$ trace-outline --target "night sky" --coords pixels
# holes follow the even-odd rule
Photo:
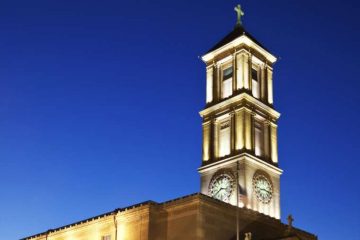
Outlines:
[[[201,119],[198,113],[205,105],[205,64],[198,58],[233,29],[236,19],[233,9],[238,1],[170,1],[114,0],[108,1],[80,0],[70,1],[20,0],[16,1],[1,1],[0,10],[0,238],[5,240],[25,237],[122,207],[148,200],[165,201],[199,191],[200,182],[197,170],[201,162]],[[242,0],[245,28],[280,59],[274,67],[274,88],[275,108],[282,114],[279,123],[279,163],[284,172],[281,179],[281,204],[283,222],[290,213],[295,217],[294,225],[328,240],[360,239],[359,137],[360,133],[360,76],[359,46],[360,40],[359,1],[300,0],[258,1]]]

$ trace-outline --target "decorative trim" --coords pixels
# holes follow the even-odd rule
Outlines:
[[[246,93],[242,93],[238,95],[230,98],[224,101],[218,103],[199,112],[200,116],[204,117],[219,109],[227,107],[232,104],[244,100],[246,100],[253,104],[261,110],[262,110],[269,113],[270,114],[272,118],[278,119],[280,117],[280,113],[275,110],[272,108],[266,105],[257,99],[253,97]]]
[[[239,45],[244,44],[254,49],[264,56],[269,62],[274,63],[276,62],[277,58],[273,55],[257,44],[248,37],[246,35],[242,35],[229,43],[213,51],[202,56],[202,60],[205,62],[209,62],[211,60],[217,55],[223,52],[233,48]]]

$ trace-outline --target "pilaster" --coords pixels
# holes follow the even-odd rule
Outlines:
[[[250,59],[249,55],[248,54],[244,54],[243,57],[243,74],[244,72],[243,79],[245,89],[251,89],[250,84],[251,84],[250,77],[250,70],[249,66],[251,66]]]
[[[211,155],[210,151],[211,139],[211,121],[206,121],[208,122],[203,123],[203,161],[205,162],[210,160],[210,155]]]
[[[260,69],[260,98],[263,102],[267,102],[266,95],[266,84],[265,67],[263,66],[261,66]]]
[[[213,147],[214,155],[214,159],[217,159],[219,156],[219,143],[218,145],[219,141],[219,121],[215,120],[214,119],[213,126],[213,137],[214,135],[213,142]]]
[[[230,140],[231,138],[230,143],[230,154],[233,154],[236,148],[235,149],[236,138],[235,140],[236,134],[236,130],[235,130],[236,128],[235,113],[236,112],[232,111],[230,113]]]
[[[251,151],[253,150],[253,133],[252,128],[253,122],[252,124],[253,119],[251,111],[246,109],[244,113],[245,113],[245,149]]]
[[[232,63],[233,69],[232,84],[232,93],[234,93],[236,91],[237,87],[237,67],[236,52],[233,54]]]
[[[267,70],[267,99],[269,104],[273,104],[273,75],[272,70],[268,65]]]
[[[270,158],[270,147],[271,149],[270,142],[271,144],[270,137],[270,121],[265,121],[264,124],[264,155],[265,159],[269,160]]]
[[[245,121],[245,109],[243,108],[238,110],[235,113],[235,149],[237,150],[241,150],[245,148],[245,130],[246,128],[244,123]]]
[[[248,82],[248,89],[251,90],[252,90],[252,58],[251,53],[248,57],[248,65],[246,67],[248,75],[246,79],[244,80]]]
[[[273,163],[278,163],[278,154],[277,137],[277,125],[273,123],[270,124],[271,144],[271,159]]]
[[[211,103],[213,100],[213,87],[214,77],[213,79],[214,73],[214,68],[212,64],[211,66],[207,67],[206,72],[206,103]]]
[[[243,89],[244,87],[244,62],[245,54],[243,53],[238,53],[236,57],[236,80],[237,84],[236,85],[236,89]]]
[[[218,65],[214,63],[213,65],[214,69],[214,75],[213,73],[214,79],[213,84],[214,82],[213,91],[213,98],[215,101],[219,101],[221,97],[220,88],[220,74],[219,67]]]

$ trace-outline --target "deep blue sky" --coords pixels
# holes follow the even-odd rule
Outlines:
[[[198,57],[230,31],[235,23],[234,1],[161,1],[96,1],[92,0],[64,1],[18,1],[0,1],[0,225],[1,239],[17,239],[145,200],[163,201],[199,191],[199,177],[197,172],[201,159],[201,120],[198,114],[205,104],[205,67]],[[360,111],[359,104],[360,74],[359,59],[360,25],[358,15],[359,1],[296,0],[262,1],[242,0],[245,27],[280,59],[274,67],[275,107],[282,114],[279,124],[279,160],[284,172],[281,183],[282,219],[292,212],[296,226],[317,234],[322,239],[360,239],[360,192],[359,187]]]

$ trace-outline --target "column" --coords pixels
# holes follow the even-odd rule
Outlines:
[[[251,112],[250,117],[251,115],[250,121],[251,125],[250,126],[250,131],[252,135],[251,136],[251,141],[252,145],[251,149],[254,154],[255,154],[255,146],[256,148],[255,139],[255,120],[256,114],[253,112]]]
[[[245,110],[243,109],[239,109],[241,110],[237,110],[235,114],[235,149],[237,150],[241,150],[245,148],[245,141],[244,137],[245,133],[244,128],[245,130],[244,122]]]
[[[267,67],[267,94],[268,102],[269,104],[273,104],[273,75],[272,71],[270,67]]]
[[[245,146],[246,150],[253,150],[253,133],[252,124],[253,126],[252,119],[252,114],[250,110],[246,110],[245,113]]]
[[[247,76],[243,79],[245,79],[245,88],[251,90],[252,88],[252,62],[251,55],[249,56],[247,56],[247,58],[245,62],[245,68],[246,72],[245,70]]]
[[[214,82],[216,83],[215,90],[214,88],[215,92],[214,95],[216,100],[218,101],[221,100],[221,80],[222,82],[221,73],[221,68],[217,63],[216,65],[215,71],[216,77],[216,78]]]
[[[219,122],[216,120],[214,120],[212,130],[213,128],[213,133],[212,133],[214,137],[213,138],[213,153],[214,159],[218,158],[219,156]]]
[[[268,102],[268,71],[267,73],[268,66],[266,62],[263,69],[264,76],[264,80],[263,83],[264,85],[263,90],[264,88],[264,94],[263,98],[264,102]]]
[[[209,158],[210,160],[214,160],[215,158],[214,142],[215,136],[214,137],[215,131],[215,123],[214,119],[211,119],[210,122],[210,135],[209,142],[210,154]]]
[[[211,155],[210,151],[211,139],[211,121],[206,121],[208,122],[204,122],[202,126],[203,128],[203,161],[205,162],[210,160]]]
[[[218,78],[218,69],[216,64],[214,62],[213,64],[213,95],[212,93],[213,97],[213,100],[217,101],[218,99],[217,90],[218,86],[217,82]]]
[[[270,129],[270,123],[269,121],[265,121],[264,124],[264,153],[265,159],[270,159],[270,133],[269,135]]]
[[[206,73],[206,103],[211,103],[213,100],[213,78],[214,70],[212,65],[208,67],[207,66]]]
[[[235,52],[233,55],[232,65],[233,69],[232,84],[232,93],[234,93],[237,89],[237,62]]]
[[[236,80],[237,84],[236,85],[236,89],[243,89],[244,87],[244,61],[245,55],[242,53],[241,53],[236,56]]]
[[[233,154],[236,148],[235,147],[235,142],[236,142],[235,138],[236,126],[235,117],[235,113],[233,110],[230,114],[230,154]]]
[[[260,70],[260,99],[265,102],[266,102],[267,98],[266,100],[266,73],[265,75],[266,70],[263,65],[261,65]]]
[[[273,163],[277,163],[278,161],[278,157],[277,134],[277,125],[273,123],[270,124],[271,143],[271,159]]]
[[[250,81],[251,83],[250,76],[252,75],[249,75],[250,71],[250,67],[249,69],[250,63],[249,65],[250,60],[249,56],[246,54],[245,53],[243,60],[243,76],[244,88],[246,89],[250,89]]]

